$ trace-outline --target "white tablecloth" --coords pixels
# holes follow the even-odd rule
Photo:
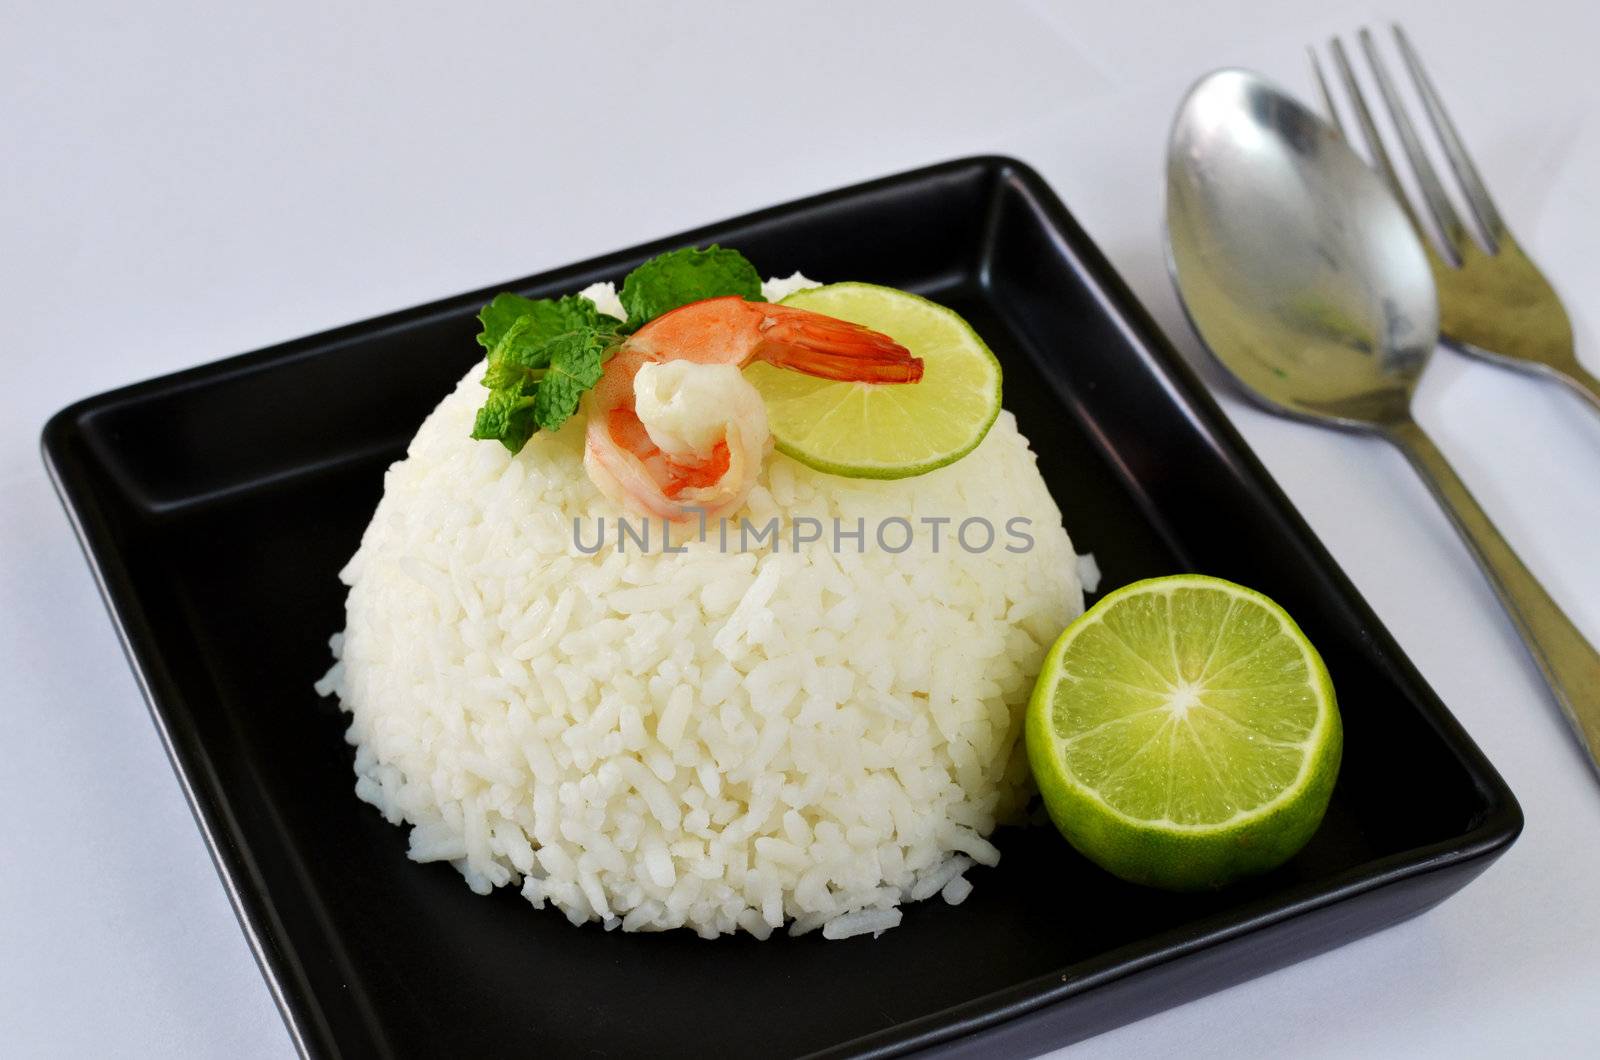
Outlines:
[[[1366,6],[1337,2],[928,3],[751,5],[459,4],[448,15],[324,0],[222,6],[153,0],[147,4],[13,4],[0,35],[0,131],[6,174],[0,204],[0,845],[0,1027],[6,1055],[290,1056],[292,1047],[238,929],[36,453],[37,432],[50,412],[88,393],[555,265],[792,197],[954,156],[995,150],[1022,156],[1042,171],[1187,353],[1196,354],[1160,264],[1160,166],[1168,120],[1186,84],[1214,66],[1251,65],[1310,95],[1303,45],[1377,20]],[[1511,783],[1528,817],[1524,836],[1486,875],[1438,909],[1367,940],[1081,1044],[1075,1055],[1425,1055],[1574,1053],[1600,1039],[1600,789],[1485,583],[1416,478],[1384,444],[1277,420],[1222,397],[1231,416],[1438,692]],[[1600,213],[1593,208],[1600,158],[1593,51],[1600,10],[1588,3],[1391,0],[1427,58],[1511,223],[1566,297],[1586,362],[1600,372]],[[1419,415],[1528,563],[1592,638],[1600,639],[1600,420],[1560,389],[1442,353],[1427,374]]]

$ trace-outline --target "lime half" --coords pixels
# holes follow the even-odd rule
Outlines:
[[[876,384],[830,381],[760,363],[749,366],[744,374],[764,397],[770,426],[778,450],[820,471],[856,478],[902,478],[924,473],[957,461],[980,443],[1001,408],[1001,371],[997,360],[970,326],[954,311],[904,291],[865,283],[841,283],[792,293],[782,303],[858,323],[890,336],[924,361],[924,375],[917,384]]]
[[[1070,625],[1049,652],[1027,711],[1026,740],[1029,762],[1053,822],[1079,851],[1111,872],[1133,882],[1182,890],[1206,889],[1275,867],[1301,849],[1317,828],[1328,805],[1342,753],[1342,727],[1330,678],[1318,653],[1283,609],[1257,592],[1217,578],[1187,575],[1141,581],[1112,592]]]

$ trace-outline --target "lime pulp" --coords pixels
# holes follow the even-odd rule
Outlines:
[[[1277,866],[1305,845],[1324,817],[1342,754],[1342,727],[1330,678],[1318,652],[1282,608],[1263,595],[1221,579],[1184,575],[1139,582],[1111,593],[1069,626],[1048,654],[1028,709],[1026,739],[1030,764],[1053,822],[1075,847],[1106,869],[1133,882],[1184,890],[1211,888]]]
[[[916,383],[880,384],[831,381],[759,363],[746,368],[746,376],[763,395],[777,450],[823,472],[857,478],[902,478],[921,474],[955,462],[980,444],[1002,405],[1000,364],[972,328],[956,312],[906,291],[864,283],[841,283],[794,292],[781,303],[858,323],[890,336],[924,361],[924,376]]]

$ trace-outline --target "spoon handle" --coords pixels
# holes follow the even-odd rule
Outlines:
[[[1444,507],[1483,570],[1530,651],[1594,765],[1600,770],[1600,656],[1516,555],[1431,440],[1414,421],[1406,420],[1385,430],[1386,436],[1398,445]]]

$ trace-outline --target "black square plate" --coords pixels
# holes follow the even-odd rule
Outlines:
[[[1514,796],[1416,673],[1188,369],[1047,186],[1023,163],[978,157],[851,187],[502,286],[540,296],[613,279],[662,249],[714,241],[742,249],[763,273],[874,281],[915,290],[957,308],[986,337],[1005,367],[1007,396],[1080,550],[1094,551],[1110,584],[1179,571],[1211,572],[1264,590],[1292,612],[1326,657],[1347,727],[1344,767],[1324,825],[1306,850],[1271,875],[1214,893],[1182,897],[1123,884],[1082,860],[1050,829],[1001,830],[999,868],[973,872],[974,894],[959,908],[932,901],[907,907],[903,925],[876,940],[754,939],[608,933],[531,910],[512,890],[475,897],[449,866],[409,863],[404,834],[355,797],[342,716],[310,687],[328,666],[327,636],[344,625],[338,569],[352,552],[381,492],[383,474],[428,412],[476,358],[474,311],[501,285],[90,398],[57,414],[44,431],[45,458],[81,537],[194,812],[296,1043],[309,1055],[885,1056],[924,1047],[946,1055],[1023,1053],[1074,1040],[1278,967],[1420,912],[1463,886],[1509,846],[1522,826]]]

